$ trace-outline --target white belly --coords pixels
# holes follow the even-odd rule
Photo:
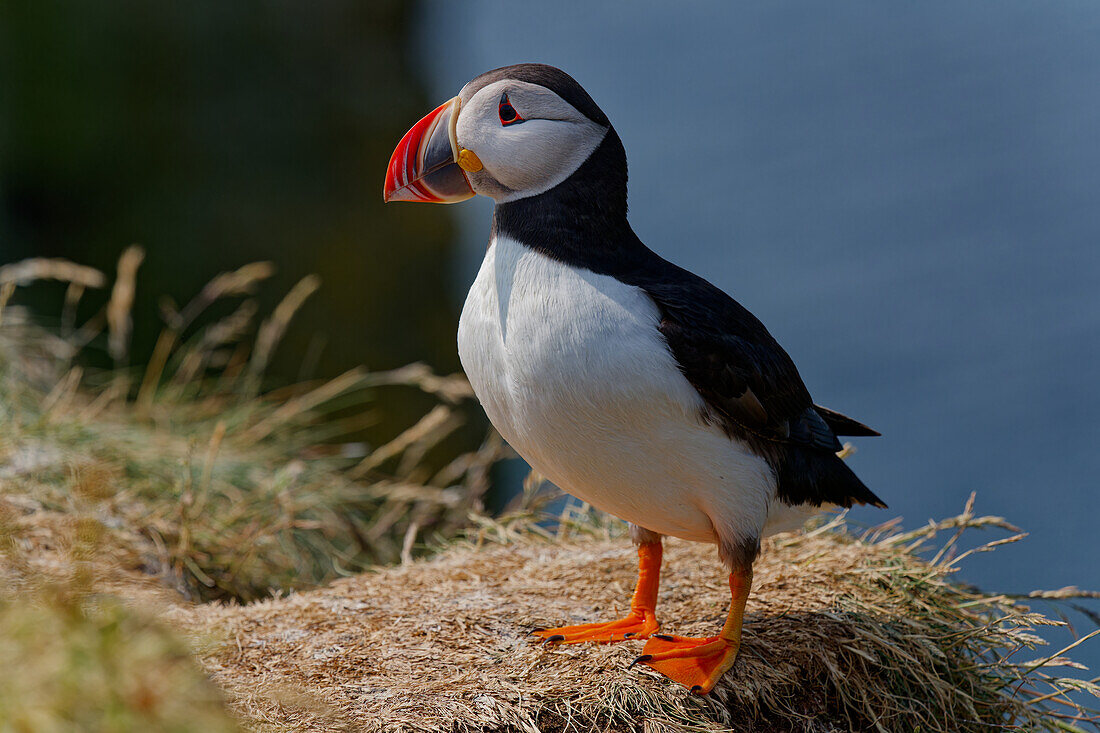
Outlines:
[[[490,420],[512,447],[539,472],[570,493],[595,506],[653,531],[700,542],[761,537],[773,507],[779,516],[789,513],[775,498],[775,479],[767,463],[701,420],[702,399],[683,376],[659,332],[657,307],[642,290],[611,278],[561,264],[502,236],[492,242],[463,308],[458,335],[461,362]]]

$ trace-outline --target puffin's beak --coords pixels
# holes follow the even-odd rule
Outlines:
[[[452,203],[465,200],[475,195],[463,169],[458,163],[461,154],[454,134],[461,100],[455,97],[437,108],[418,122],[404,135],[390,159],[384,189],[384,201],[414,201],[440,203]]]

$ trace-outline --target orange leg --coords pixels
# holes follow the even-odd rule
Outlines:
[[[663,546],[659,542],[639,545],[638,549],[639,563],[639,577],[631,603],[631,611],[625,618],[610,622],[579,625],[539,630],[532,633],[550,643],[613,642],[631,638],[646,639],[660,628],[655,613]]]
[[[647,641],[642,654],[633,663],[644,664],[699,694],[708,694],[721,676],[733,666],[739,650],[744,611],[752,580],[751,566],[748,570],[736,571],[729,576],[732,599],[726,623],[719,636],[707,638],[694,638],[655,634]]]

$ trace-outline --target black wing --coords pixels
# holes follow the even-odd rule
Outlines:
[[[636,271],[631,279],[651,297],[662,313],[659,327],[686,378],[704,398],[710,418],[732,436],[745,441],[768,460],[778,478],[780,498],[792,504],[825,502],[846,506],[863,503],[885,506],[834,453],[842,449],[837,435],[878,435],[875,431],[844,415],[815,406],[792,360],[756,317],[720,289],[687,271],[661,260],[660,273]]]

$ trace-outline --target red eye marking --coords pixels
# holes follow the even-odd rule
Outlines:
[[[511,104],[506,93],[501,96],[498,108],[498,113],[502,126],[508,126],[526,121],[519,114]]]

